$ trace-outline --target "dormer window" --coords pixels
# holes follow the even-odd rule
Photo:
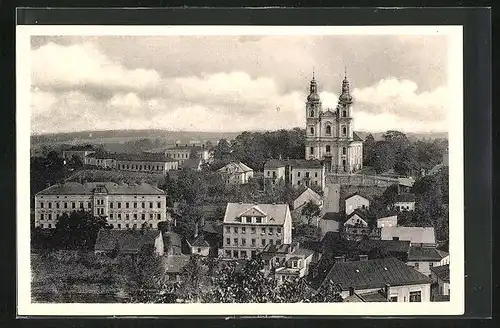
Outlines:
[[[261,217],[257,217],[256,219],[256,223],[262,223],[262,218]]]

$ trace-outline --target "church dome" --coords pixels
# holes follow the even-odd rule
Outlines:
[[[309,94],[307,98],[308,101],[320,101],[320,98],[318,94],[314,92],[314,93]]]

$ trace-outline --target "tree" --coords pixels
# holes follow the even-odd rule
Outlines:
[[[214,159],[217,160],[226,160],[230,159],[231,153],[231,148],[229,142],[225,139],[221,139],[214,148]]]
[[[396,160],[396,152],[392,145],[388,141],[385,140],[381,141],[376,141],[374,148],[374,152],[375,154],[372,160],[372,165],[374,170],[378,173],[382,173],[388,170],[393,168]]]
[[[294,234],[294,238],[305,237],[309,239],[319,240],[321,236],[321,230],[319,227],[312,225],[307,225],[303,224],[295,227]]]
[[[339,302],[343,302],[343,299],[341,295],[342,290],[340,286],[334,282],[329,280],[322,284],[316,292],[309,298],[311,299],[305,300],[314,303],[321,303],[328,302],[326,303]]]
[[[373,164],[374,158],[376,154],[375,153],[375,140],[372,134],[369,134],[365,139],[365,140],[363,144],[363,165],[366,166],[372,166]]]
[[[321,209],[318,204],[315,203],[311,200],[305,204],[302,208],[301,213],[302,216],[306,217],[308,226],[309,225],[311,225],[311,221],[315,218],[317,218],[321,213]]]

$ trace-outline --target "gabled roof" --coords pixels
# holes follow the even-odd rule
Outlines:
[[[399,241],[391,240],[385,240],[365,239],[367,240],[362,240],[358,242],[357,248],[361,251],[367,253],[374,249],[378,248],[384,250],[389,253],[408,253],[410,248],[410,241],[406,241],[398,240]]]
[[[237,217],[246,216],[263,217],[267,216],[267,215],[264,211],[259,208],[259,205],[255,205],[247,209],[238,215],[237,216]]]
[[[444,256],[435,248],[433,247],[429,247],[411,246],[409,250],[408,259],[410,261],[430,261],[437,262],[441,260]]]
[[[356,209],[347,216],[346,221],[348,220],[355,215],[357,215],[362,219],[365,221],[366,212],[363,211],[359,209]]]
[[[404,194],[399,194],[397,197],[396,202],[415,202],[416,199],[415,194],[411,193],[402,193]]]
[[[288,204],[260,204],[238,203],[228,203],[226,209],[224,220],[224,223],[236,223],[235,218],[242,216],[243,214],[250,216],[254,213],[256,214],[261,212],[267,215],[267,224],[283,225],[285,221],[287,213],[289,212]]]
[[[363,141],[363,139],[355,132],[353,132],[353,141]]]
[[[176,233],[171,231],[166,231],[168,232],[163,233],[163,239],[164,245],[166,249],[170,247],[176,247],[180,248],[182,245],[182,240],[179,234]]]
[[[343,222],[344,221],[344,217],[343,213],[330,212],[326,212],[321,219],[324,220],[331,220],[339,222]]]
[[[220,172],[225,172],[229,166],[235,169],[235,172],[240,173],[249,172],[254,170],[241,162],[231,162],[226,165],[218,170]]]
[[[164,191],[156,187],[146,183],[136,184],[129,184],[121,183],[119,184],[111,182],[90,182],[82,184],[77,182],[64,182],[64,183],[51,186],[37,193],[37,196],[42,195],[92,195],[94,191],[97,187],[102,187],[106,188],[108,194],[119,195],[165,195]]]
[[[189,243],[191,247],[210,247],[210,245],[205,239],[203,235],[204,234],[199,235],[195,238],[187,242]]]
[[[155,240],[162,233],[158,230],[147,230],[143,231],[139,230],[123,230],[101,229],[98,233],[95,245],[95,251],[109,252],[116,249],[123,252],[131,252],[135,253],[140,251],[143,246],[150,244],[154,244]]]
[[[410,267],[400,260],[393,258],[386,258],[382,259],[378,259],[362,261],[344,262],[336,262],[327,275],[323,282],[331,281],[336,284],[340,284],[343,290],[348,290],[351,286],[355,289],[359,289],[382,288],[387,284],[391,286],[400,286],[418,284],[429,284],[433,281],[428,277]]]
[[[386,298],[381,290],[377,290],[377,291],[368,292],[364,293],[353,293],[355,294],[349,296],[344,299],[344,302],[350,302],[348,301],[355,302],[388,302],[387,298]]]
[[[432,272],[438,276],[438,278],[444,281],[449,282],[450,280],[450,275],[449,264],[445,264],[447,265],[437,266],[435,266],[430,268],[431,272]]]
[[[403,178],[398,178],[399,185],[405,186],[408,187],[413,187],[415,181],[410,177],[408,177]]]
[[[295,169],[321,169],[323,168],[323,164],[319,160],[315,160],[295,159],[290,159],[292,160],[288,160],[288,164],[290,165],[292,170]]]
[[[307,188],[304,192],[299,195],[294,201],[294,202],[301,198],[303,198],[316,201],[317,202],[321,201],[322,199],[322,197],[310,188]]]
[[[345,201],[346,201],[351,198],[355,196],[358,196],[363,198],[369,201],[370,201],[370,198],[365,196],[358,192],[355,192],[345,197]]]
[[[323,117],[327,117],[330,116],[334,117],[336,116],[336,112],[331,110],[332,109],[328,109],[325,111],[321,112],[321,116]]]
[[[202,228],[202,231],[206,233],[217,234],[218,234],[222,235],[223,231],[222,222],[216,221],[205,221],[205,223]]]
[[[432,227],[405,227],[400,226],[396,227],[381,227],[381,240],[391,240],[395,237],[399,237],[399,240],[406,240],[411,241],[411,243],[436,244],[434,228]]]

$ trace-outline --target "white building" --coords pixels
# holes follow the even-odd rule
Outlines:
[[[289,170],[289,180],[292,186],[297,187],[305,186],[308,187],[314,186],[324,189],[326,182],[326,174],[325,167],[320,161],[316,160],[288,160]]]
[[[364,210],[369,208],[370,203],[369,199],[357,193],[356,193],[346,197],[345,202],[345,211],[346,215],[349,215],[357,209],[362,209]]]
[[[157,223],[168,219],[166,209],[166,196],[164,191],[147,183],[137,184],[120,184],[109,182],[94,182],[82,184],[75,182],[64,182],[64,183],[51,186],[35,195],[35,226],[46,228],[55,228],[58,218],[64,213],[69,214],[76,211],[83,211],[88,212],[97,217],[105,217],[109,223],[116,229],[140,229],[143,225],[153,228],[157,228]]]
[[[398,223],[397,224],[398,220],[397,215],[393,215],[393,216],[384,217],[377,219],[377,226],[378,228],[389,227],[396,227]]]
[[[253,257],[268,245],[272,245],[291,244],[291,239],[292,222],[290,210],[287,204],[256,204],[234,203],[228,203],[224,217],[223,230],[223,253],[225,258],[240,258],[244,259]]]
[[[224,178],[224,182],[227,184],[244,184],[248,183],[249,179],[253,177],[254,170],[244,164],[240,162],[231,162],[218,170],[218,172],[222,174]]]
[[[415,195],[410,193],[402,193],[404,194],[399,194],[395,203],[394,204],[394,208],[399,211],[414,211],[415,209]]]
[[[418,246],[419,245],[423,245],[432,246],[436,245],[435,232],[433,227],[402,227],[400,226],[396,227],[381,227],[381,240],[397,240],[410,241],[412,245]]]

